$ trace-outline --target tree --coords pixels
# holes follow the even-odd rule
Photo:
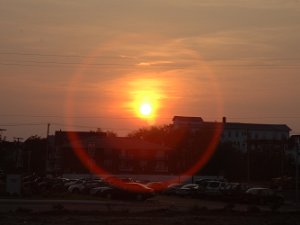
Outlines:
[[[218,140],[213,140],[215,135],[216,130],[220,128],[216,124],[212,124],[208,127],[203,127],[197,130],[193,130],[188,127],[180,127],[178,128],[171,125],[155,126],[140,129],[129,134],[128,136],[137,138],[166,146],[170,148],[171,150],[169,154],[169,170],[175,172],[173,173],[181,174],[186,172],[193,173],[197,172],[196,169],[203,166],[208,160],[214,149],[211,149],[211,145],[216,145],[216,143],[211,143]]]
[[[16,171],[16,156],[17,152],[16,147],[14,142],[13,142],[4,141],[0,142],[0,169],[7,173],[14,172]]]
[[[24,142],[24,148],[23,146],[24,152],[24,170],[29,173],[35,172],[36,173],[44,174],[46,170],[47,150],[47,139],[35,135],[30,137]]]
[[[217,148],[214,154],[208,163],[203,169],[204,170],[200,171],[201,174],[210,175],[222,175],[228,179],[231,180],[243,180],[245,176],[245,170],[244,166],[245,164],[244,159],[244,155],[240,150],[236,148],[230,143],[220,143]]]

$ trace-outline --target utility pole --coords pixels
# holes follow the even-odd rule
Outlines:
[[[47,135],[46,133],[47,140],[49,135],[50,129],[50,123],[48,123],[47,126]]]
[[[296,202],[300,201],[299,200],[299,159],[300,143],[300,135],[297,135],[296,138],[296,149],[295,162],[296,172],[295,176],[296,188]]]
[[[285,175],[285,159],[286,145],[287,145],[286,142],[283,144],[283,147],[281,153],[281,177],[283,178]]]
[[[250,184],[250,149],[248,145],[249,139],[248,141],[249,137],[248,138],[249,134],[248,129],[246,129],[246,135],[245,146],[247,157],[247,182],[249,186]]]
[[[45,168],[46,166],[45,170],[46,174],[48,172],[49,164],[50,164],[49,162],[50,158],[49,143],[49,139],[50,127],[50,123],[48,123],[47,126],[46,141],[46,163]]]
[[[21,137],[14,137],[14,141],[17,141],[15,142],[20,143],[21,139],[22,140],[24,139]]]
[[[1,129],[0,127],[0,143],[2,140],[2,132],[7,130],[5,129]]]

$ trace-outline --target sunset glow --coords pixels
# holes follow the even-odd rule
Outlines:
[[[27,138],[34,134],[43,137],[45,133],[45,127],[41,122],[41,117],[50,116],[44,120],[52,123],[51,132],[61,129],[81,129],[94,130],[100,128],[114,131],[122,136],[135,129],[149,125],[148,121],[153,121],[152,125],[171,123],[174,115],[198,116],[214,121],[226,116],[231,120],[241,122],[289,124],[295,134],[300,133],[299,74],[299,41],[300,35],[299,22],[300,18],[299,1],[272,0],[273,5],[266,0],[243,1],[233,0],[197,1],[193,0],[181,1],[117,1],[75,1],[41,1],[31,0],[19,2],[5,0],[1,7],[4,13],[0,13],[2,33],[0,37],[3,50],[0,55],[2,63],[0,81],[3,85],[0,96],[1,108],[1,129],[6,129],[1,134],[11,140],[15,137]],[[142,103],[150,103],[152,113],[146,112],[151,110],[141,110]],[[79,127],[70,127],[69,117],[73,118],[72,123]],[[22,123],[30,123],[30,129]]]
[[[157,117],[157,115],[158,99],[155,99],[155,94],[151,94],[149,93],[146,95],[136,96],[136,99],[133,104],[135,113],[137,117],[152,123]]]
[[[164,81],[159,79],[144,78],[142,79],[133,79],[128,82],[128,86],[125,88],[128,90],[129,94],[128,110],[131,111],[134,115],[136,117],[146,121],[151,124],[154,123],[158,116],[158,112],[161,107],[162,101],[167,101],[164,97],[163,89]]]
[[[146,116],[144,117],[149,117],[151,115],[152,111],[152,106],[148,103],[143,103],[140,107],[140,111],[141,115]]]

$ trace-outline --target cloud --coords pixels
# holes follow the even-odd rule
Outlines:
[[[159,65],[172,64],[175,62],[169,61],[150,61],[148,62],[141,62],[136,65],[141,66],[148,66]]]

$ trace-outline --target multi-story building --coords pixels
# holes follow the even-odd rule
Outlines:
[[[296,159],[294,160],[298,162],[298,165],[300,165],[300,135],[292,135],[290,138],[288,146],[287,153],[291,158]]]
[[[52,154],[54,156],[52,172],[61,173],[86,173],[90,171],[86,168],[92,164],[109,174],[164,174],[169,172],[168,162],[169,148],[142,140],[132,138],[108,136],[102,132],[77,132],[57,131],[55,134],[55,142]]]
[[[194,131],[204,128],[208,128],[210,126],[214,124],[218,124],[223,127],[222,136],[221,134],[220,141],[222,143],[230,143],[237,148],[245,152],[248,148],[257,148],[261,145],[270,144],[284,144],[289,138],[291,129],[287,125],[283,124],[261,124],[247,123],[227,122],[224,116],[222,122],[208,122],[204,121],[201,117],[189,117],[175,116],[173,119],[173,123],[174,127],[187,127]]]
[[[192,131],[189,138],[175,141],[178,145],[174,145],[173,149],[136,138],[110,136],[103,132],[79,132],[57,131],[54,136],[53,147],[49,149],[48,157],[52,158],[48,172],[59,173],[85,173],[89,172],[88,167],[93,164],[112,174],[177,174],[189,169],[192,165],[197,164],[202,155],[211,144],[210,137],[214,138],[214,143],[228,143],[244,152],[253,149],[284,149],[288,139],[291,130],[287,125],[281,124],[265,124],[237,123],[227,122],[225,117],[222,122],[209,122],[205,121],[200,117],[187,117],[175,116],[173,119],[173,128],[187,128]],[[183,138],[189,136],[182,136],[183,133],[175,133],[174,138]],[[80,151],[84,151],[85,159],[80,158]],[[218,135],[214,135],[215,129]]]

